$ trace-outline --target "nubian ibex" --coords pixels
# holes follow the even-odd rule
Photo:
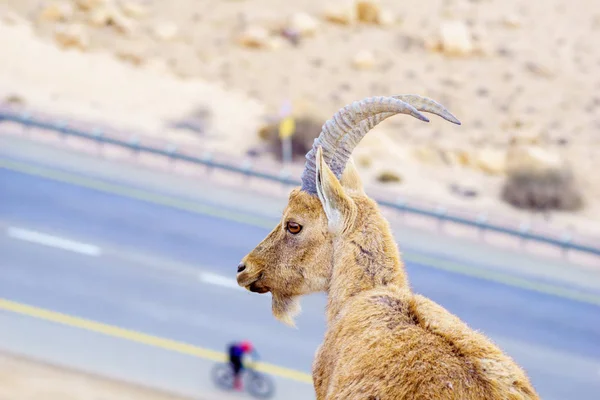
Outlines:
[[[307,155],[301,187],[292,190],[281,221],[263,241],[243,259],[238,268],[237,280],[239,285],[257,293],[271,292],[273,315],[291,326],[300,309],[298,296],[321,291],[327,292],[327,331],[313,363],[313,381],[318,399],[361,399],[480,400],[539,399],[523,370],[486,337],[476,332],[440,305],[412,291],[388,222],[382,215],[376,203],[366,195],[351,158],[352,151],[369,130],[385,119],[398,113],[409,114],[423,121],[428,121],[421,111],[435,114],[455,124],[461,123],[441,105],[430,99],[414,95],[402,95],[387,97],[374,97],[355,102],[341,109],[323,125],[322,132]]]

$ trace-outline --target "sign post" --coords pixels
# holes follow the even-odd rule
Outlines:
[[[291,138],[295,131],[295,122],[292,116],[287,116],[280,122],[279,129],[279,135],[282,142],[282,152],[283,162],[286,164],[290,164],[292,161],[292,149]]]
[[[295,131],[295,121],[291,114],[291,105],[289,101],[286,101],[283,105],[280,111],[280,117],[282,118],[279,125],[279,136],[281,140],[282,144],[282,155],[283,161],[285,165],[289,165],[292,161],[292,146],[291,139]]]

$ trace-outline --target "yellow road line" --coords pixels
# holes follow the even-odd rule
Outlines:
[[[69,173],[31,165],[23,162],[10,161],[0,159],[0,167],[5,169],[75,185],[80,186],[173,208],[255,226],[271,229],[273,224],[264,218],[254,217],[241,213],[237,213],[197,203],[192,201],[188,201],[129,187],[123,185],[108,183],[92,178],[79,176]],[[600,305],[600,296],[584,293],[554,285],[531,281],[509,275],[472,267],[435,258],[414,254],[404,254],[405,260],[420,263],[424,263],[433,268],[449,271],[502,284],[595,305]]]
[[[0,310],[3,310],[75,328],[81,329],[158,348],[217,362],[226,361],[227,356],[223,353],[176,341],[118,327],[83,318],[77,317],[0,298]],[[256,365],[256,369],[265,373],[305,383],[312,384],[312,377],[308,374],[298,371],[259,361]]]

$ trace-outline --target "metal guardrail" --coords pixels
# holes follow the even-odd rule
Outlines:
[[[96,128],[89,131],[71,127],[63,120],[58,120],[55,122],[49,122],[35,119],[28,112],[16,113],[4,110],[0,110],[0,122],[5,121],[16,122],[26,126],[49,130],[57,131],[66,135],[92,140],[97,142],[119,146],[133,150],[167,157],[178,160],[204,165],[209,167],[216,168],[231,172],[244,174],[289,185],[299,185],[300,181],[293,180],[283,173],[279,176],[252,170],[250,165],[240,167],[223,162],[213,161],[210,152],[201,157],[197,157],[183,154],[177,152],[177,146],[170,144],[163,149],[140,144],[138,137],[134,137],[128,142],[106,136],[102,129]]]
[[[177,146],[169,144],[163,149],[141,144],[138,136],[134,136],[128,141],[107,136],[103,130],[99,128],[86,129],[71,126],[64,120],[45,121],[44,119],[34,117],[32,113],[0,107],[0,123],[4,121],[14,122],[26,126],[59,132],[64,135],[82,138],[104,144],[109,144],[140,152],[164,156],[174,160],[179,160],[263,179],[287,185],[300,185],[300,181],[290,178],[288,173],[284,169],[280,175],[254,170],[249,162],[240,166],[214,160],[211,153],[206,153],[200,157],[184,154],[177,151]],[[558,238],[534,232],[528,224],[521,224],[518,229],[490,223],[483,214],[474,218],[468,218],[450,214],[443,206],[433,210],[421,207],[413,206],[402,200],[392,201],[381,199],[375,199],[380,205],[400,211],[433,218],[439,220],[477,228],[483,231],[490,231],[505,234],[562,248],[564,251],[573,250],[600,256],[600,246],[589,245],[575,242],[572,235],[565,232]]]

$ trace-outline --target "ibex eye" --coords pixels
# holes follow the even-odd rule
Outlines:
[[[302,226],[294,222],[290,222],[292,221],[288,222],[286,227],[289,232],[293,234],[297,234],[302,230]]]

